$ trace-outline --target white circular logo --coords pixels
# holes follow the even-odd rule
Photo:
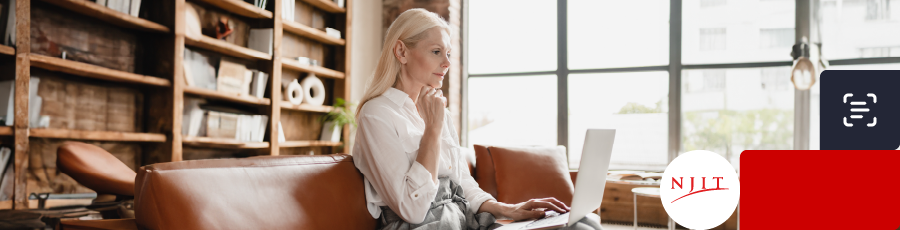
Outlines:
[[[737,206],[740,196],[740,184],[735,170],[730,163],[718,154],[704,150],[695,150],[680,155],[668,165],[660,181],[660,197],[666,211],[674,221],[689,229],[711,229],[717,227],[729,218]]]

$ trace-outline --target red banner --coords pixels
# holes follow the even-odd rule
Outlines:
[[[897,229],[900,225],[900,151],[812,150],[747,150],[741,154],[741,179],[740,226],[744,229]]]

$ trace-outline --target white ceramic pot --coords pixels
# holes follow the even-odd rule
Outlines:
[[[341,128],[343,127],[335,126],[334,127],[334,123],[332,121],[328,121],[323,124],[323,126],[320,140],[325,141],[329,141],[336,142],[340,141],[341,135]]]

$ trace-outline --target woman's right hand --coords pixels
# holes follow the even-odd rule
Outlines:
[[[443,123],[446,99],[442,96],[442,91],[429,86],[424,86],[420,91],[416,105],[419,115],[423,120],[427,128],[435,129],[439,132],[442,127]]]

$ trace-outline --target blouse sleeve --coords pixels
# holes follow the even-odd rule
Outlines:
[[[438,189],[438,185],[432,180],[432,175],[423,165],[413,160],[411,165],[407,153],[403,150],[400,139],[395,128],[386,120],[381,118],[377,115],[360,115],[354,155],[356,165],[383,201],[405,221],[411,223],[420,223],[424,220]]]
[[[453,173],[458,179],[463,190],[466,199],[469,203],[469,208],[473,213],[477,213],[483,203],[489,200],[497,200],[486,192],[482,190],[471,174],[465,156],[470,150],[459,146],[459,139],[452,121],[449,110],[444,112],[446,114],[444,127],[449,131],[449,135],[451,136],[454,143],[450,143],[450,147],[454,153],[456,161],[454,164],[456,169]]]

